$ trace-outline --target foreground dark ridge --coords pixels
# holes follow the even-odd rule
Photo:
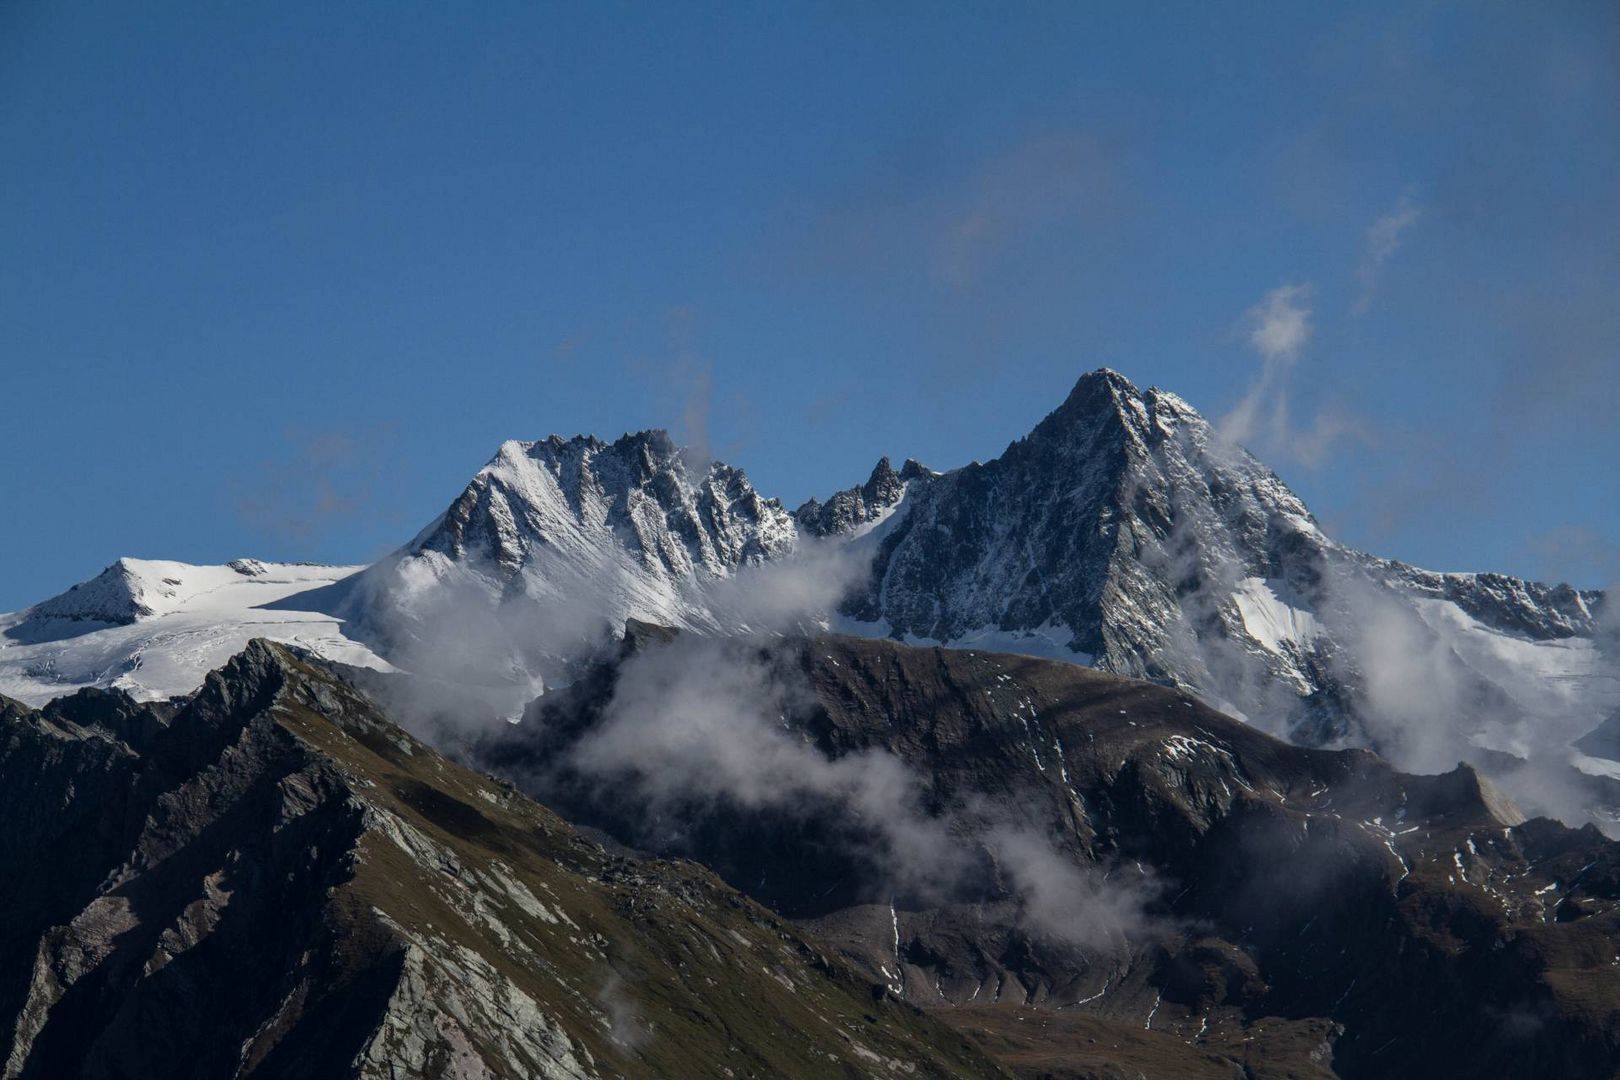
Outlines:
[[[85,690],[36,711],[0,698],[0,1058],[5,1079],[70,1077],[991,1077],[1005,1074],[946,1027],[879,993],[811,938],[694,865],[616,855],[509,788],[451,763],[389,723],[369,700],[279,646],[255,641],[186,701],[144,706],[119,693]]]
[[[980,1036],[1029,1077],[1111,1076],[1109,1062],[1133,1062],[1150,1075],[1264,1075],[1610,1077],[1620,1063],[1620,847],[1589,826],[1576,831],[1545,819],[1527,821],[1469,766],[1438,776],[1402,775],[1369,751],[1322,751],[1286,745],[1170,689],[1043,660],[839,637],[729,646],[807,693],[759,705],[834,760],[874,748],[899,757],[922,783],[922,806],[956,821],[971,846],[974,818],[1029,823],[1074,867],[1154,876],[1164,885],[1146,928],[1122,947],[1081,946],[1035,926],[994,858],[953,897],[898,896],[862,819],[835,804],[757,811],[708,792],[655,814],[625,792],[634,770],[612,783],[569,767],[571,749],[599,729],[625,673],[658,650],[713,647],[632,626],[625,653],[476,748],[481,760],[518,778],[549,805],[633,843],[699,858],[779,910],[804,920],[909,999]]]

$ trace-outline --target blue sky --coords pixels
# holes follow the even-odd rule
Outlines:
[[[1251,442],[1344,541],[1438,569],[1497,569],[1600,586],[1614,575],[1620,513],[1620,9],[1611,3],[1320,5],[651,5],[144,5],[15,2],[0,8],[0,444],[9,527],[0,532],[0,611],[41,599],[124,554],[215,562],[238,556],[364,561],[403,541],[441,509],[504,439],[661,426],[706,444],[789,504],[862,480],[881,453],[945,468],[997,454],[1060,402],[1080,372],[1105,365],[1176,391],[1213,417],[1248,415]]]

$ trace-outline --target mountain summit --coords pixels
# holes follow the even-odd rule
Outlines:
[[[876,550],[868,583],[843,603],[852,629],[912,641],[999,646],[1051,655],[1184,688],[1263,726],[1307,744],[1376,744],[1409,768],[1444,768],[1456,760],[1459,744],[1513,751],[1528,728],[1553,729],[1561,742],[1579,735],[1615,707],[1619,686],[1593,642],[1602,594],[1490,574],[1439,574],[1361,553],[1334,542],[1275,473],[1225,437],[1182,398],[1154,387],[1142,392],[1117,372],[1102,370],[1083,375],[1063,404],[998,458],[941,474],[915,472]],[[1463,726],[1446,734],[1411,730],[1437,717]]]

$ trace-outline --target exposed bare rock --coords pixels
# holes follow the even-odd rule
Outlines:
[[[87,690],[37,711],[0,701],[0,959],[0,1016],[5,1080],[66,1077],[402,1077],[502,1078],[883,1076],[988,1077],[1004,1074],[958,1036],[899,1002],[874,999],[868,982],[812,939],[694,865],[615,855],[507,786],[453,764],[391,724],[366,697],[282,647],[256,641],[185,702],[143,707],[121,694]]]

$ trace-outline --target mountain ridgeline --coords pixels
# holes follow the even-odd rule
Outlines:
[[[1352,550],[1332,540],[1280,479],[1175,395],[1098,370],[1000,457],[947,471],[882,459],[866,481],[792,510],[756,491],[742,470],[683,451],[663,432],[508,443],[415,539],[371,567],[123,560],[0,626],[0,1080],[64,1076],[829,1077],[1604,1077],[1620,1068],[1620,843],[1620,684],[1613,613],[1603,593],[1488,574],[1438,574]]]
[[[394,725],[384,704],[420,678],[333,665],[311,654],[256,640],[188,698],[143,704],[118,691],[81,690],[38,710],[0,700],[0,872],[14,884],[0,900],[0,1015],[6,1076],[890,1077],[1250,1077],[1609,1076],[1620,1059],[1620,845],[1597,832],[1526,818],[1471,767],[1436,776],[1403,775],[1368,751],[1293,748],[1170,688],[1036,658],[842,637],[724,639],[633,625],[621,648],[520,721],[444,740],[459,765]],[[683,694],[718,686],[717,707],[750,709],[683,769]]]
[[[1403,766],[1428,772],[1502,755],[1582,766],[1570,745],[1620,710],[1620,676],[1603,593],[1491,574],[1436,573],[1354,551],[1334,542],[1281,480],[1176,396],[1103,369],[1083,376],[1063,404],[995,459],[940,473],[909,460],[896,471],[885,457],[866,482],[790,511],[756,491],[741,469],[693,457],[657,430],[605,442],[589,437],[506,443],[436,521],[386,560],[315,589],[271,593],[248,610],[208,612],[237,649],[255,632],[297,641],[337,660],[399,667],[447,681],[507,688],[511,710],[548,683],[572,680],[580,659],[630,618],[715,634],[762,628],[749,600],[775,591],[796,596],[794,627],[816,624],[862,635],[1041,654],[1178,687],[1264,729],[1309,746],[1373,746]],[[140,697],[186,692],[228,653],[188,651],[202,617],[151,601],[185,578],[226,570],[150,563],[152,580],[114,568],[94,581],[0,622],[0,691],[37,703],[76,685],[126,686]],[[806,587],[803,563],[843,562]],[[1550,783],[1548,809],[1574,814],[1594,799],[1559,806]],[[269,608],[289,625],[256,628]],[[161,634],[163,622],[188,620],[184,633]]]
[[[848,565],[801,605],[809,621],[859,635],[1045,655],[1175,687],[1304,746],[1372,746],[1407,768],[1436,772],[1464,759],[1487,763],[1496,755],[1543,758],[1567,771],[1571,744],[1620,708],[1620,681],[1601,593],[1489,574],[1434,573],[1355,551],[1333,541],[1282,481],[1179,398],[1105,370],[1083,376],[1062,405],[997,458],[941,473],[909,460],[897,471],[883,458],[865,483],[788,511],[757,493],[741,471],[715,462],[694,463],[660,431],[627,436],[611,444],[582,439],[507,444],[443,516],[397,555],[360,575],[345,610],[352,628],[403,667],[463,670],[485,656],[487,679],[528,672],[568,682],[589,637],[631,618],[711,633],[759,627],[736,609],[740,576],[756,594],[774,588],[770,568],[835,557]],[[1610,796],[1586,791],[1566,805],[1549,783],[1520,795],[1541,808],[1574,815]],[[495,641],[477,628],[501,626]]]

